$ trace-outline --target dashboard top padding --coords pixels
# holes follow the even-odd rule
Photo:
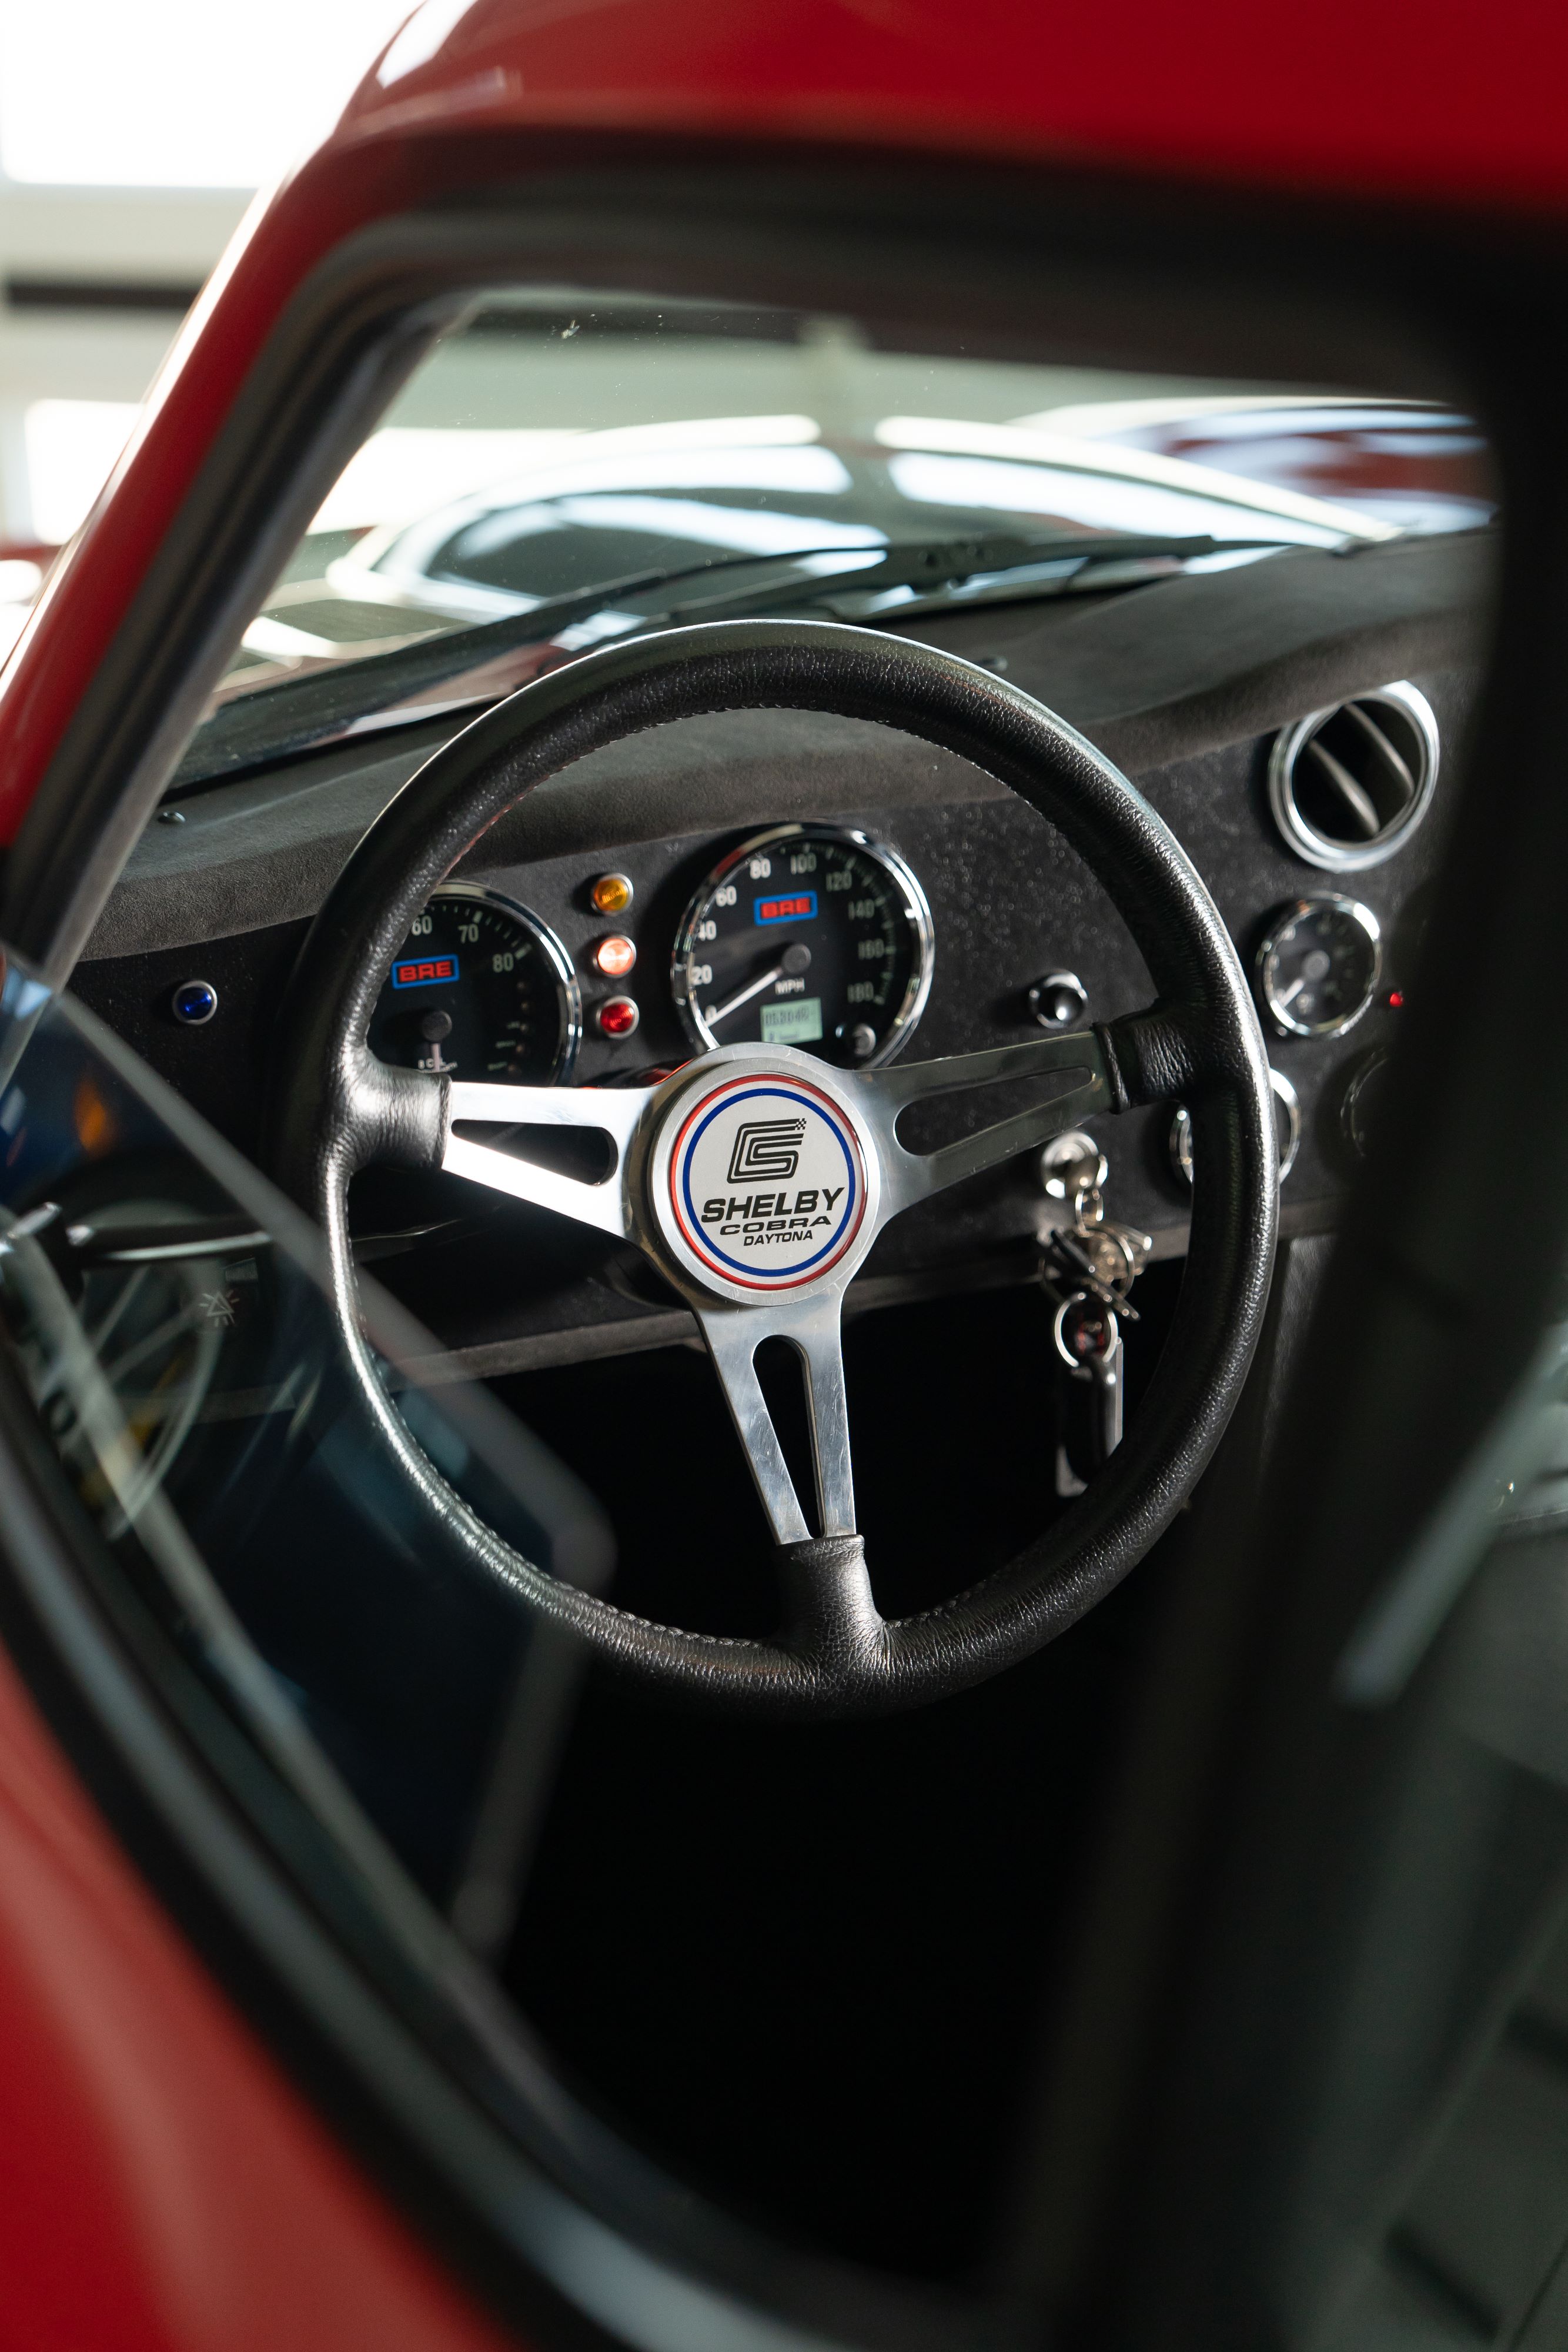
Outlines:
[[[1386,679],[1475,662],[1481,657],[1497,551],[1485,534],[1381,543],[1345,556],[1308,551],[1225,572],[1192,574],[1094,601],[974,609],[922,622],[920,637],[962,656],[1001,650],[1009,681],[1045,701],[1134,775],[1240,740]],[[486,857],[512,864],[754,822],[759,807],[775,818],[833,815],[846,807],[911,806],[990,796],[998,789],[946,752],[860,721],[789,711],[696,718],[600,751],[538,789],[486,840]],[[183,825],[152,824],[137,846],[89,945],[92,960],[221,939],[315,913],[363,832],[455,725],[450,718],[388,749],[355,743],[187,798]]]

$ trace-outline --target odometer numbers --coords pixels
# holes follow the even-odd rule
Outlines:
[[[368,1028],[370,1049],[384,1063],[476,1079],[543,1085],[570,1076],[581,1034],[580,994],[570,956],[551,931],[526,908],[478,886],[453,884],[434,893],[392,964]]]
[[[687,909],[675,945],[671,982],[676,1009],[697,1050],[743,1043],[796,1045],[842,1066],[865,1066],[889,1060],[907,1040],[925,1003],[934,966],[931,913],[918,881],[897,852],[858,833],[823,825],[788,824],[743,842],[704,879]]]

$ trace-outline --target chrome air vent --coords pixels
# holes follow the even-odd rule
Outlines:
[[[1436,719],[1425,698],[1407,683],[1396,682],[1310,716],[1280,733],[1270,755],[1269,785],[1271,812],[1286,845],[1308,863],[1329,871],[1348,872],[1374,866],[1391,855],[1410,836],[1427,811],[1438,774],[1439,740]]]

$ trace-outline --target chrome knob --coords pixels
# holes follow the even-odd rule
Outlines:
[[[1052,971],[1033,982],[1026,993],[1031,1016],[1043,1028],[1052,1031],[1070,1030],[1082,1022],[1087,1015],[1089,1000],[1085,987],[1078,976],[1069,971]]]

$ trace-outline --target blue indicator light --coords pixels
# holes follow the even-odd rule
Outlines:
[[[417,958],[402,958],[394,962],[392,972],[392,984],[395,990],[455,982],[459,977],[459,959],[452,953]]]
[[[813,891],[802,891],[792,894],[757,898],[754,901],[754,921],[758,925],[791,921],[807,921],[814,919],[817,914],[817,894]]]
[[[180,984],[172,993],[172,1007],[175,1019],[183,1025],[203,1025],[214,1016],[218,1003],[217,992],[211,983],[201,979]]]

